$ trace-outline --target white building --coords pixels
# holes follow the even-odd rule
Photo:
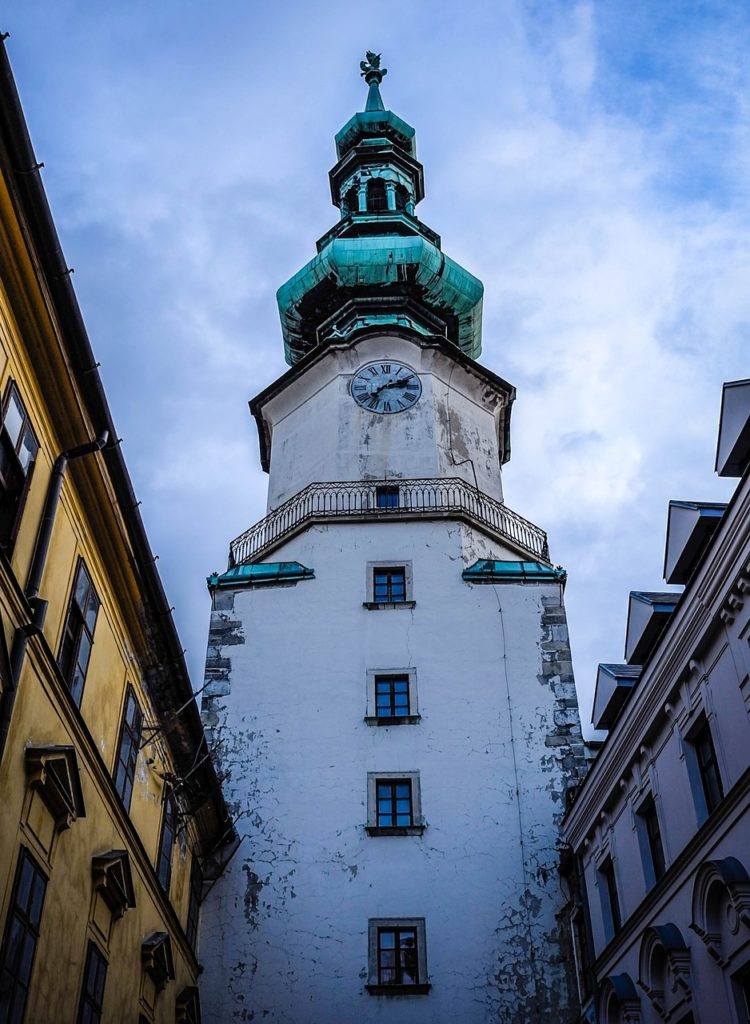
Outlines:
[[[481,283],[441,253],[440,239],[413,214],[424,190],[411,127],[381,105],[379,59],[370,53],[362,72],[369,86],[367,107],[339,132],[331,186],[342,219],[318,244],[318,256],[278,292],[289,371],[251,402],[269,480],[268,516],[232,543],[229,571],[208,580],[213,602],[203,716],[217,751],[242,844],[204,904],[200,951],[205,1022],[266,1021],[312,1024],[364,1021],[535,1024],[576,1018],[567,954],[560,937],[559,830],[567,790],[579,781],[583,752],[563,603],[565,573],[550,564],[545,534],[503,504],[500,467],[508,458],[513,387],[474,361],[481,348]]]
[[[565,820],[570,884],[577,908],[572,915],[580,954],[583,1020],[607,1024],[746,1024],[750,1019],[750,567],[750,380],[724,386],[716,470],[723,476],[741,477],[729,505],[677,500],[669,504],[664,573],[666,583],[683,585],[683,590],[664,593],[638,592],[630,594],[624,665],[599,665],[593,724],[610,732]]]

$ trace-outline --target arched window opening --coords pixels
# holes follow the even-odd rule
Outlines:
[[[343,215],[347,215],[358,212],[359,208],[358,189],[356,186],[352,186],[345,194],[343,198],[344,206]]]
[[[367,206],[369,212],[382,212],[387,210],[387,198],[385,182],[383,179],[377,178],[371,180],[368,186],[367,197]]]
[[[409,194],[406,188],[398,183],[395,189],[395,202],[397,211],[404,211],[409,200]]]

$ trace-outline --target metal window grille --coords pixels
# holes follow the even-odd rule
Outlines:
[[[3,943],[0,952],[0,1021],[22,1021],[29,988],[38,939],[47,881],[29,852],[24,848],[20,853]]]
[[[491,498],[463,480],[456,478],[438,479],[399,479],[400,503],[396,509],[380,508],[377,501],[377,484],[359,481],[348,481],[310,484],[271,512],[265,518],[235,539],[230,545],[230,562],[232,566],[258,561],[285,540],[313,522],[379,519],[389,514],[406,518],[460,518],[510,543],[535,559],[549,560],[546,534],[503,504]]]
[[[412,785],[409,779],[378,781],[376,786],[377,810],[377,827],[409,827],[413,825]]]
[[[377,568],[373,570],[373,596],[375,602],[394,603],[406,601],[406,573],[404,567],[394,567],[392,568]]]
[[[693,741],[706,804],[709,814],[716,808],[723,798],[723,789],[719,772],[717,760],[709,725],[705,720]]]
[[[133,688],[129,686],[127,691],[118,747],[118,752],[115,771],[115,787],[128,811],[130,806],[142,728],[142,713],[137,701]]]
[[[410,714],[409,683],[408,676],[375,676],[376,716],[392,718],[407,716]]]
[[[99,1024],[102,1020],[103,1003],[107,969],[107,962],[98,948],[93,942],[89,942],[78,1017],[78,1024]]]
[[[83,560],[79,560],[78,566],[68,608],[58,662],[60,668],[70,689],[71,695],[76,705],[80,706],[93,643],[94,632],[100,603]]]
[[[173,846],[176,838],[177,824],[176,806],[173,798],[170,794],[165,800],[157,863],[157,874],[162,888],[168,893],[171,879],[172,859]]]
[[[380,985],[415,985],[419,983],[417,940],[417,932],[415,928],[378,928],[378,981]]]

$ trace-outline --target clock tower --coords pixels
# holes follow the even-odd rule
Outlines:
[[[337,162],[330,173],[332,198],[341,218],[317,244],[317,255],[277,292],[288,371],[251,401],[269,484],[267,516],[231,543],[228,571],[208,577],[212,606],[203,711],[242,843],[203,905],[200,951],[204,1021],[261,1020],[306,1024],[364,1021],[532,1024],[573,1019],[575,1002],[566,906],[558,881],[559,821],[583,767],[583,752],[562,597],[566,573],[550,563],[546,534],[504,504],[500,469],[510,456],[510,415],[516,389],[480,364],[483,284],[442,252],[440,237],[415,214],[425,190],[412,127],[382,105],[380,56],[369,52],[360,69],[369,89],[366,104],[336,135]]]

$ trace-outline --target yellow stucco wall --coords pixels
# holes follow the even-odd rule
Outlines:
[[[19,851],[25,845],[49,878],[25,1020],[35,1024],[76,1020],[87,941],[94,939],[108,961],[103,1020],[137,1022],[139,1012],[154,1022],[175,1021],[175,995],[196,981],[197,965],[184,933],[188,910],[191,857],[200,839],[191,818],[187,820],[173,849],[170,904],[154,873],[162,819],[165,774],[173,770],[167,742],[158,734],[139,754],[129,817],[124,811],[111,783],[127,684],[133,685],[147,726],[158,722],[143,683],[148,647],[140,622],[137,583],[130,564],[131,554],[101,456],[93,454],[69,466],[57,514],[39,596],[48,602],[42,637],[31,637],[19,682],[8,741],[0,768],[0,928],[4,934]],[[0,616],[9,649],[16,629],[30,620],[23,594],[54,458],[64,448],[95,436],[66,367],[54,321],[28,255],[4,182],[0,181],[0,395],[14,379],[40,445],[10,562],[0,558]],[[80,711],[76,709],[55,666],[77,562],[82,556],[101,601]],[[51,815],[27,782],[25,748],[53,745],[75,748],[86,814],[51,839]],[[137,904],[109,927],[92,883],[92,856],[111,850],[128,851]],[[154,931],[170,934],[176,975],[148,1008],[148,983],[141,965],[141,943]],[[49,364],[40,367],[38,352],[45,345]]]

